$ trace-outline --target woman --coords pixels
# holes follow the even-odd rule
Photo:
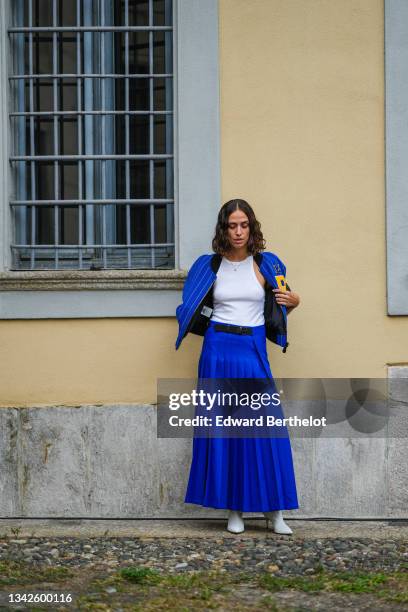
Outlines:
[[[183,302],[177,309],[177,316],[180,326],[176,349],[189,331],[204,336],[198,371],[199,378],[264,378],[273,379],[266,350],[266,338],[283,347],[284,353],[288,345],[286,334],[286,315],[299,305],[299,296],[288,288],[285,277],[286,267],[276,255],[265,251],[265,245],[260,226],[251,207],[244,199],[229,200],[220,210],[212,245],[215,255],[201,255],[191,268],[183,289]],[[215,508],[229,509],[227,530],[234,533],[244,532],[243,512],[263,512],[268,524],[270,518],[274,532],[282,534],[293,533],[282,518],[282,510],[298,508],[298,503],[289,436],[284,437],[244,438],[194,437],[192,459],[185,502]]]

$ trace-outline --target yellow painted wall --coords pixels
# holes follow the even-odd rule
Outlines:
[[[311,377],[348,376],[385,376],[387,363],[408,363],[408,317],[388,317],[386,313],[386,270],[384,161],[383,1],[375,0],[220,0],[221,132],[222,202],[237,196],[249,200],[260,219],[269,250],[275,251],[287,264],[288,282],[302,297],[301,307],[289,316],[289,350],[285,355],[268,341],[271,366],[275,376]],[[155,402],[157,377],[194,377],[203,338],[189,335],[176,353],[173,346],[178,329],[174,318],[157,319],[128,319],[29,321],[0,321],[1,345],[0,349],[1,405],[9,405]]]
[[[221,0],[222,175],[224,201],[236,196],[248,199],[261,219],[269,250],[276,251],[287,264],[288,281],[304,298],[301,307],[290,315],[290,349],[285,356],[270,350],[272,370],[277,374],[291,376],[384,376],[386,363],[408,362],[408,317],[389,317],[386,313],[386,266],[384,170],[384,17],[382,0]]]

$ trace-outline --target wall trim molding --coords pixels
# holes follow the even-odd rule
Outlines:
[[[14,320],[19,319],[35,320],[40,319],[110,318],[159,317],[175,317],[176,308],[180,301],[180,290],[162,289],[158,293],[157,289],[130,290],[109,288],[96,290],[33,290],[27,291],[23,294],[19,291],[0,291],[0,319]]]
[[[0,291],[53,291],[71,290],[75,291],[82,290],[120,290],[124,289],[142,290],[146,289],[161,290],[181,290],[188,272],[179,270],[112,270],[90,271],[85,270],[77,271],[48,271],[14,272],[0,273]]]

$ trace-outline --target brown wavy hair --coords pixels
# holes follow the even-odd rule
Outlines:
[[[254,211],[247,201],[240,199],[234,199],[226,202],[219,211],[214,237],[212,240],[212,248],[215,253],[223,255],[230,250],[231,244],[228,238],[228,222],[230,214],[239,209],[246,214],[248,218],[250,231],[247,245],[248,253],[254,255],[266,249],[265,241],[261,229],[261,224],[256,218]]]

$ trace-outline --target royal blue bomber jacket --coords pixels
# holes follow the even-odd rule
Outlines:
[[[189,271],[183,287],[182,302],[176,309],[176,315],[179,326],[178,336],[175,345],[177,351],[183,339],[189,332],[203,336],[209,324],[213,308],[213,287],[223,256],[216,254],[203,254],[196,259]],[[253,256],[265,280],[265,300],[264,313],[266,337],[271,341],[282,347],[285,353],[289,344],[287,340],[287,316],[286,307],[277,303],[273,288],[290,289],[286,282],[286,268],[282,261],[274,253],[266,251]]]

